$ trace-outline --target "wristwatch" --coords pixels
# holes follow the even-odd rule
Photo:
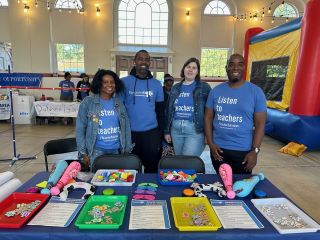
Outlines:
[[[257,154],[260,152],[260,148],[258,147],[253,147],[252,150],[253,151]]]

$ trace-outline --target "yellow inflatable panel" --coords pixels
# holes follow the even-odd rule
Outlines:
[[[283,92],[281,101],[267,101],[267,107],[285,111],[288,109],[290,103],[291,93],[295,76],[296,66],[298,56],[298,52],[300,41],[301,30],[299,29],[294,31],[277,37],[253,44],[249,45],[249,52],[248,61],[247,76],[250,77],[251,73],[252,62],[265,60],[288,56],[289,56],[289,61],[286,79],[285,80]]]

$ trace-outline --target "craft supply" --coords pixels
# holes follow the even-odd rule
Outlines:
[[[190,189],[184,189],[183,192],[183,196],[188,197],[193,197],[195,195],[194,190]]]
[[[217,192],[219,197],[224,197],[226,196],[226,192],[224,189],[223,185],[219,182],[216,182],[212,184],[205,184],[193,183],[190,187],[194,189],[195,195],[195,196],[200,197],[208,197],[202,192],[205,191],[212,191]]]
[[[259,173],[256,175],[252,176],[252,177],[237,181],[233,184],[233,190],[236,194],[237,197],[245,197],[249,195],[258,182],[263,180],[264,179],[264,175],[263,173]]]
[[[156,188],[159,186],[157,184],[153,183],[142,183],[138,184],[139,187],[143,186],[144,187],[151,187]]]
[[[154,195],[140,194],[134,194],[132,198],[136,200],[154,200],[156,199]]]
[[[196,198],[175,197],[170,198],[174,219],[176,227],[181,231],[215,231],[222,226],[221,225],[209,202],[207,198],[202,198],[194,197]]]
[[[103,190],[103,195],[108,196],[116,194],[115,193],[114,189],[108,188],[107,188]]]
[[[103,169],[99,169],[95,174],[91,181],[92,184],[96,186],[132,186],[135,181],[136,174],[137,170],[125,170]]]
[[[17,193],[12,193],[12,194],[0,203],[0,228],[19,228],[23,226],[39,209],[46,201],[49,197],[48,195],[28,193]]]
[[[69,184],[68,183],[65,187],[64,185],[63,191],[60,194],[60,198],[63,200],[67,199],[69,192],[73,191],[75,189],[83,189],[85,190],[85,194],[82,197],[82,199],[87,199],[92,195],[95,193],[96,187],[88,183],[84,182],[74,182]]]
[[[50,193],[53,195],[57,195],[60,194],[60,190],[66,185],[73,179],[77,176],[78,172],[81,170],[81,166],[79,162],[77,161],[73,161],[66,169],[63,174],[62,176],[55,186],[50,189]]]
[[[59,161],[55,169],[51,174],[44,189],[41,190],[42,195],[43,194],[47,194],[50,195],[50,189],[57,184],[57,183],[63,174],[65,170],[68,166],[67,162],[63,160]]]
[[[40,193],[40,189],[37,187],[31,187],[27,189],[26,192],[27,193]]]
[[[118,229],[122,225],[125,213],[126,206],[127,200],[127,196],[94,196],[96,195],[90,197],[85,205],[81,211],[76,221],[75,225],[81,229]]]
[[[262,191],[263,190],[256,189],[254,192],[254,198],[266,198],[267,196],[266,192]]]
[[[227,192],[227,197],[230,199],[234,199],[236,195],[234,191],[232,189],[232,170],[231,166],[225,163],[223,164],[221,164],[219,168],[219,173],[222,180],[224,184],[225,188]]]
[[[294,233],[315,232],[320,229],[320,225],[318,224],[292,203],[285,198],[265,198],[263,199],[253,199],[251,200],[254,205],[262,214],[281,234]]]
[[[176,170],[172,169],[172,170],[165,169],[161,169],[160,171],[159,169],[159,182],[164,185],[167,183],[169,184],[170,182],[171,184],[178,183],[183,183],[186,185],[191,184],[197,177],[195,170],[186,170],[180,169]]]

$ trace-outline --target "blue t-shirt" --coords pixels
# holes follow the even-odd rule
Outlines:
[[[174,119],[185,120],[193,121],[194,117],[194,109],[193,96],[193,92],[195,88],[195,80],[192,84],[188,85],[181,84],[181,88],[180,93],[177,99],[175,100],[174,105],[175,112],[174,115]]]
[[[246,151],[250,150],[252,147],[254,120],[254,112],[266,112],[266,100],[263,91],[255,85],[249,82],[245,82],[240,88],[233,88],[229,87],[228,83],[223,83],[212,89],[208,97],[206,107],[214,110],[213,131],[213,142],[219,146],[219,147],[231,150]]]
[[[64,88],[75,88],[74,83],[68,80],[62,80],[61,82],[60,80],[59,87]],[[61,95],[66,96],[73,96],[73,91],[69,89],[63,90],[65,89],[61,89]]]
[[[99,126],[96,144],[95,143],[95,148],[106,149],[119,149],[120,147],[120,132],[119,121],[117,113],[114,108],[114,101],[112,97],[110,100],[105,100],[100,98],[100,103],[102,107],[102,109],[99,115]]]
[[[88,92],[88,90],[80,90],[81,98],[82,99],[83,99],[89,95]],[[81,83],[80,86],[80,88],[86,88],[91,87],[89,85],[85,83]]]
[[[158,125],[155,109],[155,103],[164,101],[163,90],[160,81],[153,78],[152,79],[144,80],[138,79],[131,75],[130,75],[122,79],[124,83],[125,87],[125,106],[126,106],[130,122],[131,130],[141,132],[150,130],[156,128]],[[135,80],[136,82],[136,86],[134,91]]]

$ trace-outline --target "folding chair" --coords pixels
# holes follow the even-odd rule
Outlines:
[[[205,166],[203,161],[200,157],[196,156],[195,156],[175,155],[177,156],[170,156],[162,157],[159,162],[158,167],[160,169],[192,169],[196,170],[197,173],[205,173]]]
[[[46,171],[48,171],[48,162],[47,157],[50,155],[59,154],[77,151],[77,147],[76,140],[75,138],[67,138],[63,139],[57,139],[48,141],[44,146],[43,150],[45,159]]]
[[[131,154],[106,154],[100,156],[96,158],[93,164],[92,171],[95,172],[100,169],[129,169],[136,170],[141,173],[142,171],[142,166],[141,161],[137,155]]]

